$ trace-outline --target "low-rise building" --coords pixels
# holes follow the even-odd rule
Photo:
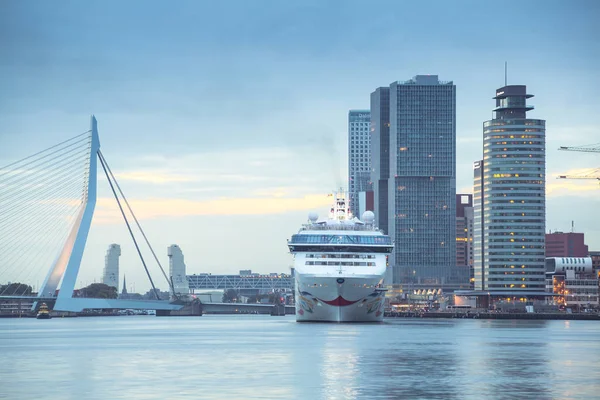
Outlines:
[[[584,257],[588,256],[588,246],[585,244],[584,233],[567,232],[567,233],[558,231],[545,234],[545,257]]]
[[[546,259],[546,290],[557,295],[553,300],[561,306],[578,309],[595,308],[599,306],[599,284],[598,277],[593,270],[591,257],[550,257]]]
[[[589,251],[588,257],[589,256],[592,260],[592,266],[593,270],[598,277],[600,278],[600,251]]]
[[[473,241],[474,237],[474,219],[473,194],[456,194],[456,265],[458,270],[461,271],[463,276],[469,275],[470,289],[474,289],[474,245]]]

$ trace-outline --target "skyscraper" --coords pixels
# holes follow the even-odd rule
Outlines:
[[[393,283],[409,284],[413,287],[438,289],[447,285],[457,285],[461,283],[456,270],[456,216],[455,205],[456,183],[455,162],[456,148],[456,92],[453,82],[440,81],[437,75],[418,75],[411,80],[391,83],[389,91],[390,138],[390,180],[394,180],[390,186],[388,228],[395,241]]]
[[[389,87],[379,87],[371,95],[370,108],[371,106],[371,181],[373,182],[374,202],[374,210],[378,227],[387,234],[392,235],[389,231],[389,189],[390,167],[390,117],[389,101],[390,91]]]
[[[169,267],[169,276],[172,282],[175,293],[185,295],[189,294],[189,284],[186,275],[186,268],[182,251],[178,245],[172,245],[168,247]]]
[[[358,193],[370,190],[370,176],[371,154],[370,146],[371,138],[369,128],[371,117],[369,110],[350,110],[348,116],[348,165],[349,177],[348,188],[350,204],[350,209],[353,215],[360,218],[359,209],[359,198]]]
[[[103,283],[109,286],[117,288],[117,292],[118,294],[119,274],[119,258],[121,254],[121,250],[119,244],[110,244],[105,256],[105,264],[103,272]]]
[[[456,194],[456,265],[460,275],[464,281],[474,282],[474,260],[473,247],[474,219],[473,194]]]
[[[515,290],[524,294],[528,292],[543,292],[545,287],[545,253],[544,249],[545,231],[545,120],[528,119],[525,114],[534,107],[526,104],[526,99],[534,96],[526,93],[526,85],[510,85],[498,89],[494,98],[496,100],[495,119],[484,122],[483,131],[484,140],[482,224],[475,225],[480,231],[475,235],[481,237],[483,244],[482,258],[484,275],[482,281],[484,290]]]

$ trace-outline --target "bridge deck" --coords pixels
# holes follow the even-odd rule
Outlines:
[[[182,308],[182,305],[172,304],[167,301],[153,300],[132,300],[110,299],[80,298],[41,297],[31,296],[0,296],[0,300],[21,300],[47,302],[56,301],[53,310],[60,311],[80,312],[84,309],[135,309],[158,310],[178,310]]]

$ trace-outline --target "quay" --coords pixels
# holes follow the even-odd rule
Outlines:
[[[412,312],[386,312],[384,315],[385,318],[437,318],[454,319],[458,318],[481,319],[506,319],[533,320],[591,320],[600,321],[600,315],[596,313],[506,313],[484,312],[476,312],[472,311],[466,312]]]
[[[230,303],[200,303],[198,304],[188,304],[179,310],[156,310],[156,314],[150,314],[145,310],[138,313],[121,313],[116,310],[86,310],[82,312],[73,312],[51,311],[52,318],[78,317],[95,317],[116,316],[139,315],[176,316],[200,316],[208,314],[233,315],[261,315],[282,316],[295,314],[295,307],[288,305],[285,306],[268,304],[264,305],[253,305]],[[37,313],[30,311],[24,311],[12,313],[0,313],[0,318],[35,318]]]

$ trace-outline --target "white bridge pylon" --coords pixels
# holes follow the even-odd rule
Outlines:
[[[97,159],[100,145],[97,127],[97,120],[92,115],[90,128],[91,134],[91,141],[86,195],[84,200],[84,204],[77,216],[72,227],[69,235],[59,255],[54,264],[50,269],[42,285],[38,291],[38,297],[52,297],[57,289],[62,277],[62,284],[54,308],[58,310],[70,311],[68,305],[72,299],[72,295],[75,285],[92,220],[97,198]]]
[[[138,309],[179,310],[183,305],[172,304],[168,301],[154,300],[136,300],[100,299],[72,297],[93,217],[97,195],[97,171],[98,161],[101,156],[96,117],[91,116],[90,130],[91,138],[89,149],[89,163],[86,182],[87,186],[84,191],[83,205],[75,217],[73,224],[59,254],[50,268],[42,284],[38,290],[37,299],[44,301],[55,299],[54,310],[61,311],[79,312],[85,309]],[[56,298],[55,293],[60,283],[60,289]],[[11,296],[0,296],[0,298]]]

